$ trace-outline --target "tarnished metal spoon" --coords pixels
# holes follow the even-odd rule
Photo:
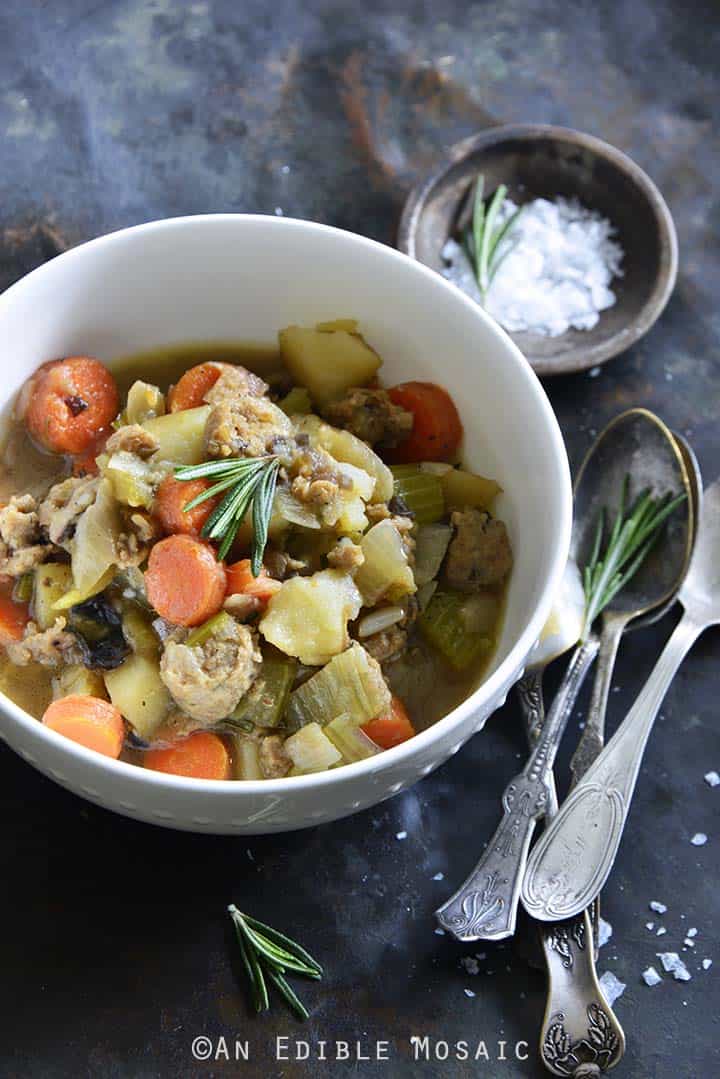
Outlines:
[[[600,638],[593,633],[574,650],[565,676],[523,771],[508,784],[503,795],[503,818],[475,869],[457,892],[435,913],[440,924],[462,941],[503,939],[514,934],[519,895],[535,823],[544,816],[554,795],[552,768],[564,730],[581,686],[599,648]],[[570,554],[580,566],[587,560],[599,511],[603,506],[616,504],[627,472],[638,478],[638,487],[650,486],[658,493],[688,490],[688,478],[684,462],[668,429],[651,413],[639,408],[618,416],[599,437],[585,461],[576,485],[576,517]],[[645,602],[639,591],[633,617],[642,614],[668,599],[674,590],[673,582],[679,578],[676,555],[683,542],[687,549],[683,557],[686,566],[692,527],[689,499],[670,518],[651,556],[652,562],[673,563],[675,574],[658,568],[653,579],[651,601]]]

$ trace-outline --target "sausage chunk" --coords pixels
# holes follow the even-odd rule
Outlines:
[[[25,629],[25,634],[22,640],[8,642],[5,647],[8,658],[14,665],[23,666],[35,662],[47,667],[56,667],[68,664],[82,664],[83,655],[75,635],[66,630],[66,618],[58,617],[53,626],[41,632],[35,622],[29,622]]]
[[[513,556],[505,524],[488,513],[472,508],[452,513],[451,520],[456,533],[449,546],[446,560],[445,571],[448,584],[460,592],[476,592],[485,587],[500,582],[512,568]]]
[[[328,405],[325,411],[325,416],[331,423],[348,431],[371,445],[378,444],[388,448],[396,446],[410,435],[414,422],[412,413],[393,402],[385,390],[377,389],[356,388],[348,391],[344,397]]]
[[[258,457],[272,451],[276,442],[289,438],[292,428],[289,418],[267,398],[247,395],[224,399],[214,405],[207,421],[205,432],[206,449],[209,456],[215,458],[240,457]]]
[[[159,448],[157,437],[138,424],[128,424],[119,428],[111,435],[106,444],[106,452],[110,454],[123,451],[135,454],[142,459],[147,459]]]
[[[285,777],[292,767],[292,761],[285,751],[282,739],[277,735],[270,735],[263,738],[260,744],[259,753],[260,764],[264,777],[268,779]]]
[[[221,629],[202,645],[191,646],[170,639],[166,643],[160,663],[161,677],[181,711],[208,726],[230,715],[253,682],[260,667],[261,657],[254,635],[248,627],[233,620],[224,623]]]
[[[40,524],[47,532],[52,543],[65,547],[74,535],[78,520],[84,511],[95,502],[100,481],[98,477],[71,477],[54,485],[40,506],[38,513]]]
[[[45,560],[52,551],[52,547],[46,543],[37,509],[36,501],[32,495],[11,496],[9,503],[0,509],[0,574],[15,577],[21,576]]]

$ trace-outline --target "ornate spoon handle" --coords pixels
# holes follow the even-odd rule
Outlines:
[[[530,915],[544,921],[557,921],[576,915],[597,896],[606,882],[618,849],[645,746],[664,696],[680,664],[704,627],[685,614],[672,635],[634,705],[613,737],[565,802],[555,819],[534,848],[522,888],[522,900]]]
[[[558,747],[582,683],[598,651],[599,641],[594,636],[575,650],[564,678],[543,726],[540,736],[522,772],[509,783],[503,795],[504,817],[476,867],[462,886],[436,913],[439,923],[460,940],[471,941],[479,939],[498,940],[512,935],[515,930],[520,889],[527,862],[528,851],[536,821],[544,815],[548,802],[550,777]]]

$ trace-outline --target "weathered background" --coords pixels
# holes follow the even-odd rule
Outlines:
[[[709,481],[720,471],[720,419],[718,128],[720,13],[713,2],[505,0],[505,4],[371,0],[363,3],[147,0],[6,0],[0,10],[0,279],[4,286],[66,245],[142,220],[211,210],[278,212],[340,225],[391,243],[405,193],[457,139],[499,120],[565,123],[598,134],[631,154],[658,181],[675,215],[682,253],[678,287],[666,312],[648,338],[593,379],[581,375],[547,384],[575,465],[604,421],[627,405],[647,404],[693,441]],[[293,835],[242,841],[175,834],[125,821],[64,793],[5,750],[0,751],[2,952],[0,1073],[6,1076],[180,1076],[241,1073],[258,1077],[323,1075],[540,1076],[536,1061],[412,1064],[406,1045],[411,1033],[474,1041],[535,1039],[543,1004],[543,980],[507,947],[463,948],[433,934],[432,910],[466,871],[496,819],[499,795],[523,748],[516,708],[511,702],[461,754],[410,792],[351,820]],[[717,941],[717,792],[703,784],[703,772],[720,766],[716,704],[718,635],[706,634],[675,681],[645,760],[628,834],[604,899],[614,933],[599,962],[628,985],[616,1008],[630,1039],[620,1074],[637,1079],[674,1079],[719,1074],[720,955],[708,974],[698,969]],[[224,906],[231,900],[298,934],[327,964],[327,980],[305,992],[313,1017],[303,1029],[278,1010],[251,1019],[232,962]],[[390,1039],[392,1064],[277,1064],[272,1051],[276,1032],[311,1038]],[[629,643],[619,660],[611,720],[622,717],[672,626],[672,618]],[[647,989],[639,978],[659,950],[678,949],[691,925],[700,930],[689,961],[694,980]],[[189,1043],[197,1033],[251,1039],[252,1065],[194,1065]],[[475,978],[460,968],[459,958],[484,950]],[[648,919],[668,926],[660,940],[643,927]],[[648,912],[652,898],[669,905],[663,919]],[[711,837],[703,849],[689,843],[697,830]]]

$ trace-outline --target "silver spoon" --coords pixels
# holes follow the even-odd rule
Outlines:
[[[657,714],[674,675],[698,636],[707,628],[720,622],[720,479],[705,491],[693,557],[678,597],[686,611],[671,636],[640,694],[616,733],[576,787],[532,853],[522,891],[524,904],[532,915],[548,922],[574,916],[598,895],[608,877],[620,843],[643,754]]]
[[[593,632],[574,651],[565,676],[523,771],[508,784],[503,795],[504,817],[473,872],[457,892],[435,913],[440,924],[460,940],[500,940],[515,932],[519,894],[535,824],[554,803],[552,768],[558,747],[582,683],[600,647],[600,638]],[[576,488],[576,500],[580,495],[585,515],[577,514],[570,554],[580,565],[585,562],[601,506],[616,501],[627,471],[643,479],[652,472],[653,487],[657,487],[661,471],[656,461],[664,461],[664,483],[660,490],[686,490],[688,482],[685,466],[668,429],[650,413],[640,409],[622,414],[601,434],[584,462]],[[675,512],[663,534],[662,548],[675,545],[676,518],[688,518],[689,502]],[[654,607],[672,594],[672,580],[668,580],[665,592],[653,591]],[[599,496],[595,495],[589,483],[597,484],[607,475],[612,476],[613,488],[607,478]],[[688,545],[689,531],[685,520],[685,541]],[[646,613],[641,605],[634,614]],[[596,467],[599,460],[605,468]]]
[[[539,923],[539,935],[548,975],[548,994],[539,1043],[541,1057],[549,1071],[559,1075],[568,1075],[567,1068],[559,1056],[558,1046],[569,1044],[577,1056],[595,1055],[595,1061],[585,1061],[587,1074],[598,1075],[616,1065],[624,1055],[625,1037],[621,1025],[605,1000],[598,982],[595,966],[597,955],[596,937],[599,924],[599,899],[574,918],[555,924]],[[605,625],[585,729],[592,728],[591,741],[584,752],[575,752],[573,778],[575,782],[580,778],[583,765],[598,744],[602,746],[614,657],[601,665],[606,629]],[[697,522],[702,494],[702,483],[698,464],[693,451],[681,436],[673,435],[688,472],[693,521]],[[676,592],[666,603],[625,625],[624,633],[649,626],[660,619],[676,601]],[[578,1051],[581,1046],[587,1047],[584,1054]],[[615,625],[611,625],[610,634],[616,631]],[[546,821],[553,815],[548,812]]]

